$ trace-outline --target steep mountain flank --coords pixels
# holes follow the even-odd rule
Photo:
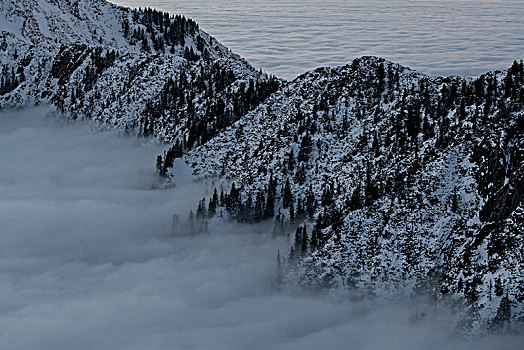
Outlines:
[[[102,0],[73,0],[69,1],[37,0],[9,1],[1,2],[0,18],[4,18],[0,36],[1,79],[0,94],[0,109],[14,108],[41,103],[49,104],[68,117],[95,119],[101,127],[116,127],[133,134],[154,137],[162,141],[174,143],[177,138],[186,150],[204,142],[258,104],[279,87],[280,81],[256,70],[200,29],[197,23],[180,15],[174,16],[151,9],[133,10],[117,6]]]
[[[223,200],[210,199],[212,208],[223,206],[230,218],[249,222],[275,218],[275,232],[297,229],[288,256],[287,281],[312,288],[344,289],[350,296],[382,299],[405,298],[423,294],[434,303],[441,303],[466,310],[456,320],[466,332],[478,332],[523,318],[523,309],[522,171],[524,151],[524,95],[522,62],[515,62],[507,72],[491,72],[476,78],[428,77],[379,58],[364,57],[342,67],[318,69],[300,76],[211,141],[190,153],[186,158],[200,176],[211,177],[224,176],[236,181],[235,187],[221,196]]]

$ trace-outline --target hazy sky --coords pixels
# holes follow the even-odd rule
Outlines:
[[[181,13],[199,22],[202,28],[257,67],[288,79],[320,66],[345,64],[352,58],[364,55],[378,55],[398,62],[429,74],[447,75],[452,74],[477,75],[492,69],[507,69],[514,59],[524,58],[524,0],[518,0],[430,0],[202,0],[111,0],[116,3],[132,7],[149,6],[173,13]]]
[[[524,339],[484,339],[478,343],[464,343],[449,336],[449,316],[442,314],[421,324],[410,324],[408,320],[417,310],[414,305],[369,306],[334,297],[306,295],[287,290],[276,292],[274,288],[276,251],[287,246],[286,239],[274,239],[261,228],[241,226],[211,227],[209,235],[193,237],[173,237],[171,233],[172,214],[177,211],[184,217],[206,193],[206,184],[193,182],[186,167],[178,166],[177,187],[167,190],[152,190],[155,155],[160,151],[159,147],[105,133],[93,133],[85,124],[70,124],[42,118],[44,110],[34,110],[0,115],[0,350],[91,349],[320,349],[446,349],[453,348],[478,349],[517,349]]]

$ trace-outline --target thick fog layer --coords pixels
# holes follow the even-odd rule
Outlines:
[[[524,58],[524,4],[522,0],[284,0],[277,1],[270,0],[110,0],[115,3],[131,7],[152,7],[173,13],[181,13],[199,22],[202,28],[254,65],[280,77],[291,79],[309,70],[328,65],[332,66],[346,64],[350,59],[364,55],[376,55],[404,64],[428,74],[439,75],[478,75],[494,69],[507,69],[515,59]]]
[[[44,110],[33,110],[20,113],[0,114],[0,349],[256,349],[437,349],[460,348],[471,349],[518,348],[523,338],[485,339],[471,344],[452,338],[444,314],[420,323],[408,322],[418,309],[413,305],[372,307],[335,297],[306,295],[287,290],[275,291],[276,251],[286,246],[285,239],[273,239],[258,227],[210,227],[210,234],[193,237],[172,237],[171,232],[172,215],[177,210],[183,217],[206,193],[205,184],[193,183],[186,168],[178,167],[178,187],[166,190],[153,190],[155,155],[161,151],[159,147],[105,133],[93,133],[86,125],[65,123],[41,117]]]

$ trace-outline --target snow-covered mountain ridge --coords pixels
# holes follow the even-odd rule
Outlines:
[[[281,82],[256,70],[200,29],[197,23],[180,15],[174,16],[151,9],[133,10],[117,6],[103,0],[77,0],[65,1],[43,0],[7,0],[0,4],[0,17],[4,19],[0,28],[0,51],[2,82],[0,89],[0,109],[13,108],[42,103],[49,104],[67,117],[95,119],[101,127],[116,127],[133,134],[153,137],[166,142],[173,142],[178,138],[188,149],[204,141],[215,132],[234,121],[244,112],[252,108],[278,87]]]
[[[517,327],[524,314],[523,172],[524,168],[524,68],[518,61],[506,72],[490,72],[478,78],[429,77],[388,61],[373,57],[364,57],[339,68],[321,68],[298,77],[212,140],[191,152],[186,159],[201,177],[225,176],[236,181],[234,194],[225,192],[218,204],[226,208],[230,216],[242,221],[258,221],[276,216],[275,228],[297,229],[288,259],[286,280],[297,285],[347,292],[350,296],[387,300],[424,295],[433,303],[462,310],[456,321],[468,333],[483,332],[507,326],[508,322]]]

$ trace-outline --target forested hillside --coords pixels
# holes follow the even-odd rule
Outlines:
[[[505,72],[491,72],[476,78],[428,77],[379,58],[364,57],[340,68],[322,68],[299,77],[211,141],[191,152],[187,159],[201,177],[228,177],[234,181],[232,188],[210,199],[208,216],[212,216],[222,205],[227,217],[244,222],[274,220],[275,234],[294,232],[290,249],[286,256],[285,281],[310,288],[345,290],[355,298],[399,299],[423,294],[433,303],[443,304],[464,311],[456,321],[467,332],[480,332],[502,327],[506,321],[515,322],[523,316],[523,198],[524,114],[523,65],[517,61]]]
[[[280,81],[256,70],[200,29],[197,23],[180,15],[172,15],[148,8],[135,10],[119,7],[102,0],[44,1],[29,0],[17,1],[11,0],[1,2],[0,12],[7,19],[0,36],[1,79],[0,92],[0,108],[5,109],[40,103],[48,104],[69,118],[94,119],[101,128],[117,128],[130,134],[156,138],[163,142],[180,143],[186,150],[205,142],[222,129],[253,108],[279,87]]]

